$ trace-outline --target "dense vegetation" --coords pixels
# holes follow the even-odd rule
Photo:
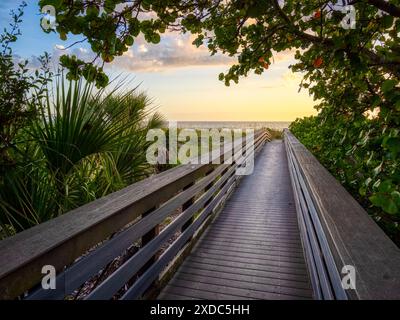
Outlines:
[[[319,116],[298,121],[291,127],[295,133],[360,201],[395,240],[400,244],[400,195],[399,191],[400,171],[399,161],[400,145],[399,127],[400,117],[400,46],[399,42],[400,20],[400,0],[323,1],[319,0],[300,1],[296,0],[239,0],[223,1],[213,0],[195,1],[163,0],[127,1],[117,0],[95,1],[40,0],[41,5],[50,4],[55,6],[58,24],[56,30],[62,39],[67,39],[69,33],[82,34],[87,40],[98,57],[106,63],[121,55],[133,44],[135,37],[142,33],[148,42],[156,43],[160,42],[160,34],[169,28],[199,35],[193,43],[198,46],[207,45],[212,55],[221,52],[238,57],[238,63],[230,68],[229,72],[218,77],[228,85],[252,71],[258,74],[265,72],[273,61],[275,53],[293,49],[297,61],[290,69],[303,75],[302,88],[308,89],[318,103]],[[68,75],[72,78],[87,74],[91,66],[75,57],[63,57],[61,63],[71,71]],[[103,84],[102,69],[97,67],[98,85]],[[351,4],[354,16],[343,10],[347,4]]]
[[[320,116],[300,119],[291,125],[291,130],[309,150],[313,152],[321,162],[346,188],[364,207],[395,242],[400,246],[400,232],[399,228],[400,216],[400,195],[399,191],[400,173],[398,138],[398,126],[391,127],[387,126],[382,127],[379,118],[369,119],[363,116],[351,115],[344,115],[328,116],[323,112]]]
[[[1,159],[0,166],[0,239],[43,222],[133,183],[152,173],[154,169],[147,164],[146,153],[149,144],[146,140],[148,129],[160,127],[163,122],[161,116],[148,107],[151,102],[145,94],[136,93],[136,89],[125,92],[121,91],[121,84],[112,89],[95,90],[94,85],[81,79],[68,81],[62,74],[55,76],[50,73],[47,68],[35,72],[27,68],[27,62],[15,64],[10,46],[11,42],[16,41],[19,34],[18,26],[21,21],[23,12],[21,7],[14,17],[12,28],[1,36],[1,42],[4,50],[0,55],[1,74],[0,83]]]

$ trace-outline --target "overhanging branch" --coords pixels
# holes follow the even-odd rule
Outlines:
[[[291,19],[283,10],[280,6],[278,0],[272,0],[275,9],[279,15],[289,27],[291,32],[295,34],[300,38],[311,43],[320,45],[324,46],[329,49],[335,49],[334,42],[330,38],[326,38],[315,36],[311,34],[304,32],[298,29]],[[398,78],[400,78],[400,61],[391,61],[385,57],[381,56],[370,50],[364,48],[360,50],[373,65],[381,66],[386,69],[390,73],[394,74]],[[395,8],[400,11],[397,7],[383,1],[379,0],[367,0],[370,2],[375,2],[381,4],[382,2],[385,4]]]
[[[395,5],[383,0],[368,0],[368,3],[385,12],[394,17],[400,17],[400,7],[398,7]]]

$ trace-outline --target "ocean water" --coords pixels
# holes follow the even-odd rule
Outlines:
[[[280,121],[272,122],[267,121],[263,122],[256,122],[226,121],[202,121],[204,122],[198,121],[183,121],[178,123],[178,128],[191,129],[215,129],[213,128],[220,129],[224,128],[231,129],[244,129],[251,128],[255,129],[268,128],[279,130],[284,130],[282,129],[288,128],[291,122],[278,122]]]

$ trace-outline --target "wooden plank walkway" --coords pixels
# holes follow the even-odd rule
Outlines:
[[[264,147],[256,162],[255,174],[243,178],[238,188],[221,213],[208,229],[170,282],[160,294],[159,299],[169,300],[176,299],[225,299],[229,300],[246,299],[312,299],[312,294],[302,249],[284,144],[280,141],[273,141]]]

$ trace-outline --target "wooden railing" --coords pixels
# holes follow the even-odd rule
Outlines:
[[[141,297],[162,280],[160,275],[168,277],[168,268],[174,268],[180,261],[179,257],[189,250],[195,241],[230,194],[240,178],[234,173],[242,164],[234,162],[230,164],[215,164],[186,165],[177,167],[139,182],[120,191],[81,207],[57,218],[16,235],[0,242],[0,299],[14,299],[18,297],[29,299],[63,299],[74,292],[86,282],[91,279],[134,244],[138,243],[140,248],[109,276],[92,290],[84,299],[112,299],[121,288],[126,287],[121,299],[137,299]],[[57,271],[56,290],[44,290],[40,285],[43,266],[53,266]],[[244,148],[246,156],[254,156],[270,138],[268,131],[260,129],[255,136],[254,152],[248,145]],[[160,224],[180,208],[182,212],[159,233]],[[221,160],[227,155],[233,151],[224,151]],[[167,247],[160,255],[160,250],[163,246]]]
[[[400,250],[384,233],[361,206],[294,136],[290,131],[285,130],[285,140],[292,182],[297,208],[302,241],[314,293],[317,299],[400,299]],[[351,283],[349,276],[353,267],[355,271],[355,277]]]

